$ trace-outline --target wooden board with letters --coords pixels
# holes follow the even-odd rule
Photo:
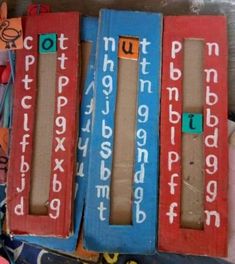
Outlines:
[[[76,158],[78,95],[78,55],[79,33],[79,14],[75,12],[71,13],[51,13],[25,17],[23,21],[24,39],[24,48],[16,52],[16,66],[17,70],[14,90],[13,123],[10,150],[10,159],[8,179],[7,198],[8,202],[7,211],[7,221],[8,231],[12,234],[26,234],[67,237],[70,233],[72,226],[72,208]]]
[[[161,147],[159,225],[159,236],[158,249],[162,251],[215,256],[227,256],[227,184],[228,164],[227,141],[227,47],[226,18],[222,16],[205,16],[193,17],[187,16],[173,17],[165,17],[164,26],[163,53],[162,99],[161,104]],[[195,40],[199,42],[198,50],[202,49],[202,56],[201,71],[197,71],[198,77],[188,74],[188,67],[183,70],[185,62],[192,66],[201,55],[194,52],[195,46]],[[193,207],[197,206],[202,196],[202,216],[194,216]],[[195,85],[196,92],[192,91],[186,96],[188,90],[194,85],[197,78],[202,78],[202,87]],[[190,223],[182,221],[185,215],[192,220],[198,217],[199,221],[190,226]],[[192,175],[195,175],[194,183],[200,181],[204,184],[200,189],[191,182]],[[201,104],[196,102],[198,98],[197,94],[201,94]],[[187,205],[191,203],[192,212]],[[197,193],[196,198],[192,201],[195,193]],[[191,59],[186,62],[186,56]],[[196,94],[191,98],[192,92]],[[186,86],[185,77],[188,81]],[[203,169],[198,168],[199,164]],[[198,157],[203,157],[202,161]],[[188,207],[186,211],[184,206]],[[188,45],[192,46],[188,49]]]

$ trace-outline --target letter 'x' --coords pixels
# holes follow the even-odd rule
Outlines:
[[[62,166],[62,164],[64,161],[65,160],[61,160],[55,159],[56,166],[54,167],[54,171],[58,170],[57,169],[61,172],[64,172],[64,170]]]
[[[65,140],[65,137],[61,138],[61,139],[57,137],[56,136],[57,145],[55,149],[55,153],[56,152],[60,150],[65,151],[64,145],[63,144]]]

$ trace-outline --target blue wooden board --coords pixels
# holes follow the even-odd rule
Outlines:
[[[160,81],[162,16],[156,13],[135,12],[107,10],[103,9],[100,13],[97,48],[97,54],[95,84],[95,105],[93,130],[91,142],[89,171],[87,197],[87,204],[85,212],[84,244],[87,249],[102,252],[136,253],[143,254],[150,254],[154,252],[156,247],[157,207],[158,173],[159,115],[160,102],[159,104]],[[111,178],[107,177],[102,179],[101,168],[104,163],[106,170],[112,171],[112,155],[106,158],[102,157],[101,153],[102,151],[101,146],[104,142],[111,146],[109,150],[112,152],[114,138],[112,134],[109,138],[104,132],[104,124],[113,130],[115,119],[115,109],[117,89],[118,45],[119,36],[138,38],[140,45],[139,49],[138,92],[138,99],[136,123],[136,134],[141,129],[145,131],[147,135],[147,141],[145,145],[141,147],[137,139],[135,144],[135,156],[134,173],[137,173],[144,165],[143,181],[133,182],[133,193],[137,194],[143,191],[143,198],[140,202],[137,196],[133,194],[132,219],[132,225],[109,225],[110,207],[110,199],[109,194]],[[151,81],[151,91],[144,89],[141,93],[140,84],[140,79]],[[104,58],[105,54],[114,65],[114,70],[104,70]],[[138,156],[140,148],[144,148],[148,154],[147,160],[143,159]],[[148,118],[144,121],[141,112],[144,108],[148,110]],[[112,88],[108,87],[107,82],[111,77],[112,83]],[[110,111],[105,112],[108,100],[110,107]],[[144,71],[142,65],[146,62],[147,64],[146,71]],[[147,47],[142,43],[147,42]]]
[[[89,155],[90,137],[90,130],[85,128],[91,127],[92,115],[91,111],[88,111],[93,99],[94,79],[94,70],[95,58],[96,42],[98,22],[97,24],[97,18],[85,17],[82,20],[81,36],[81,40],[84,41],[92,42],[92,48],[89,61],[89,65],[87,71],[87,75],[84,88],[81,106],[80,115],[80,130],[78,152],[77,161],[78,159],[78,172],[76,178],[75,198],[74,217],[74,233],[70,237],[66,239],[60,238],[46,237],[32,236],[16,236],[17,239],[23,240],[28,242],[37,244],[49,248],[66,251],[74,251],[76,247],[82,218],[85,200],[87,179],[88,171]],[[84,152],[84,145],[86,150]]]

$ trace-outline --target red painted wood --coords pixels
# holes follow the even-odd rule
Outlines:
[[[44,13],[48,13],[51,12],[51,8],[50,5],[46,4],[32,4],[28,6],[27,10],[27,14],[28,16],[32,16]]]
[[[158,248],[160,251],[217,256],[226,256],[227,252],[227,180],[228,168],[227,145],[227,45],[226,18],[221,16],[177,17],[170,17],[165,17],[164,26],[163,49],[163,64],[161,114],[161,156],[159,222]],[[169,119],[169,105],[171,104],[174,111],[182,114],[182,81],[183,71],[181,78],[177,80],[171,80],[170,75],[170,63],[173,62],[175,68],[183,70],[183,49],[173,58],[171,57],[172,41],[178,41],[183,44],[184,38],[196,38],[205,39],[204,69],[216,69],[218,73],[218,83],[212,82],[206,84],[206,75],[204,72],[204,90],[206,96],[206,85],[209,85],[211,90],[218,95],[218,102],[213,105],[204,104],[204,140],[207,135],[212,134],[216,126],[218,129],[218,148],[205,146],[205,158],[209,155],[215,155],[218,159],[218,170],[212,174],[207,173],[208,166],[205,164],[205,171],[204,210],[214,211],[218,212],[220,219],[220,223],[215,227],[215,217],[212,216],[210,226],[206,222],[206,212],[205,215],[204,230],[198,230],[180,228],[180,210],[181,188],[181,164],[180,160],[172,165],[171,171],[168,165],[168,159],[169,151],[176,151],[181,157],[181,120],[176,124],[172,124]],[[207,185],[210,180],[216,181],[218,185],[218,190],[216,199],[212,202],[206,201],[207,191]],[[218,125],[210,128],[206,122],[206,109],[210,109],[212,114],[218,117],[219,121]],[[209,50],[206,43],[214,43],[215,41],[219,46],[219,56],[207,54]],[[179,91],[179,101],[174,100],[170,100],[167,87],[176,87]],[[178,184],[175,188],[175,194],[171,194],[169,184],[172,173],[178,173],[180,176],[173,181]],[[170,223],[168,213],[173,202],[178,204],[173,210],[177,215],[174,219],[173,223]],[[171,131],[170,127],[175,127],[175,145],[171,140]]]
[[[16,234],[24,234],[49,235],[65,237],[69,235],[71,227],[72,204],[73,198],[73,184],[75,173],[76,156],[77,118],[78,93],[77,89],[78,79],[78,54],[79,32],[79,13],[49,13],[38,16],[30,16],[23,19],[25,45],[23,50],[17,51],[16,64],[16,77],[14,91],[14,108],[10,158],[9,167],[7,195],[8,202],[7,215],[7,220],[9,232]],[[63,54],[68,58],[65,62],[65,69],[60,68],[60,61],[57,60],[57,68],[56,99],[59,95],[58,81],[61,76],[65,76],[69,78],[69,83],[62,90],[60,95],[67,98],[68,104],[62,108],[61,113],[57,115],[57,106],[55,102],[55,115],[53,144],[52,148],[50,186],[49,205],[52,205],[53,199],[59,199],[61,204],[59,214],[56,218],[52,218],[51,215],[55,217],[55,213],[50,207],[48,215],[43,216],[33,215],[29,215],[29,205],[30,179],[31,171],[30,169],[22,175],[20,171],[21,157],[24,156],[24,161],[31,166],[33,151],[33,138],[35,123],[35,116],[37,89],[38,38],[38,34],[57,33],[57,58]],[[53,191],[52,185],[55,163],[55,159],[63,159],[63,171],[57,171],[58,175],[58,179],[62,185],[61,191],[57,192]],[[66,118],[66,130],[61,134],[56,134],[56,119],[59,115]],[[66,138],[63,145],[66,151],[59,150],[55,153],[56,143],[55,136]],[[35,63],[29,67],[28,72],[25,66],[25,58],[29,55],[33,55],[35,59]],[[22,198],[24,203],[23,210],[23,214],[18,215],[14,212],[16,207],[20,202]],[[25,133],[29,135],[27,139],[28,143],[24,153],[20,143]],[[30,89],[26,89],[22,80],[27,76],[34,81],[29,83]],[[24,109],[22,105],[22,99],[26,96],[31,96],[32,98],[28,97],[25,102],[31,105],[29,109]],[[21,187],[21,178],[25,178],[25,187],[22,192],[17,191],[17,187]],[[28,114],[28,123],[27,127],[29,131],[25,131],[24,122],[24,113]],[[66,39],[61,47],[58,39],[63,34]]]

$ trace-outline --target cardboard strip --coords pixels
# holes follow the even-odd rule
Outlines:
[[[35,123],[34,140],[34,153],[32,158],[31,177],[29,213],[39,215],[48,215],[48,206],[50,183],[50,177],[49,177],[51,166],[52,144],[53,140],[54,118],[54,108],[56,99],[54,95],[56,91],[56,75],[57,53],[50,53],[48,54],[39,54],[38,59],[38,74],[37,72],[38,79],[37,88],[38,86],[36,111],[35,112],[37,122]],[[44,98],[50,98],[47,100]]]
[[[159,100],[161,40],[161,15],[150,13],[107,10],[101,10],[99,23],[97,51],[95,108],[93,130],[91,143],[89,173],[87,195],[87,204],[85,212],[85,226],[84,230],[85,248],[99,252],[140,253],[144,254],[153,253],[155,249],[156,219],[158,155],[158,132]],[[110,196],[113,171],[112,169],[115,150],[114,149],[115,113],[118,100],[125,100],[116,96],[125,96],[126,91],[118,91],[118,89],[128,89],[123,86],[118,87],[118,46],[120,37],[137,38],[139,42],[138,78],[137,83],[138,91],[137,95],[136,116],[126,116],[124,112],[118,123],[124,125],[124,118],[131,119],[131,124],[135,120],[134,161],[133,171],[128,172],[128,178],[133,180],[132,189],[128,187],[132,194],[132,217],[131,225],[114,225],[110,222],[111,200],[116,198]],[[128,75],[137,73],[126,68],[125,78],[135,78]],[[122,142],[119,151],[130,147]],[[127,114],[136,115],[134,111]],[[133,140],[131,133],[129,141]],[[149,26],[146,31],[146,24]],[[124,48],[128,50],[128,45]],[[131,103],[135,99],[131,98]],[[119,157],[123,153],[118,153]]]
[[[197,39],[184,39],[183,47],[184,51],[183,86],[183,92],[182,109],[185,119],[185,127],[183,121],[182,128],[182,179],[181,202],[181,227],[186,228],[203,229],[204,213],[204,159],[203,132],[199,130],[202,125],[203,119],[200,119],[198,123],[196,118],[201,116],[203,112],[204,99],[203,86],[203,62],[204,48],[205,44],[203,40]]]
[[[226,18],[221,16],[209,16],[191,17],[184,16],[180,17],[166,17],[164,23],[163,63],[161,121],[161,146],[161,162],[160,193],[159,238],[158,249],[161,251],[216,256],[226,256],[227,252],[227,174],[228,170],[227,143],[227,53]],[[202,229],[194,228],[183,228],[181,224],[182,168],[182,124],[184,116],[182,105],[183,97],[182,85],[183,75],[183,69],[184,39],[192,39],[203,40],[205,44],[203,59],[203,121],[204,172],[204,193],[203,202],[204,212]],[[202,176],[200,172],[197,176],[200,180]]]
[[[75,158],[77,127],[77,99],[78,59],[79,13],[56,13],[54,14],[44,14],[24,18],[24,27],[25,37],[23,50],[17,51],[16,68],[19,69],[16,74],[14,100],[14,109],[10,158],[8,181],[8,188],[7,197],[8,201],[7,219],[8,231],[12,234],[30,234],[46,236],[54,236],[67,237],[71,229],[72,202],[73,196],[73,187],[75,167]],[[48,208],[48,215],[34,215],[30,214],[30,199],[29,195],[32,185],[31,181],[32,173],[32,163],[35,147],[33,140],[35,133],[36,121],[36,108],[38,97],[37,91],[38,85],[37,80],[38,71],[37,67],[39,54],[50,53],[54,53],[56,49],[57,57],[56,71],[52,69],[56,74],[56,90],[54,99],[49,97],[49,93],[41,99],[50,101],[54,106],[53,130],[51,147],[52,151],[50,162],[50,166],[47,176],[50,180],[49,198],[47,202]],[[50,138],[40,136],[36,140],[46,141]],[[64,21],[74,26],[69,29],[64,22]],[[48,87],[48,89],[53,89],[53,87]]]
[[[17,239],[23,240],[32,243],[38,244],[45,247],[70,252],[74,252],[76,250],[75,255],[80,255],[80,252],[76,248],[78,240],[78,236],[81,231],[82,227],[81,223],[82,219],[85,201],[87,179],[88,175],[89,151],[91,129],[92,111],[92,106],[94,87],[94,71],[96,44],[96,39],[98,23],[96,18],[84,17],[81,21],[81,57],[82,61],[81,68],[81,86],[82,100],[81,104],[77,104],[77,108],[80,108],[79,127],[79,142],[80,142],[77,156],[78,170],[75,180],[76,184],[75,191],[74,218],[74,232],[67,239],[60,238],[33,236],[17,236]],[[84,142],[87,142],[86,148],[84,148]]]
[[[129,54],[134,53],[134,47],[129,42],[130,39],[125,38],[126,42],[120,36],[119,43],[118,80],[116,102],[115,120],[113,161],[112,168],[111,193],[110,204],[110,224],[117,225],[128,225],[132,224],[132,197],[133,195],[132,190],[134,166],[135,147],[136,115],[137,98],[138,68],[138,57],[135,57],[135,60],[129,58]],[[126,55],[123,49],[129,44],[128,52]],[[139,44],[137,41],[137,50],[139,50]],[[129,146],[124,149],[123,146]]]

